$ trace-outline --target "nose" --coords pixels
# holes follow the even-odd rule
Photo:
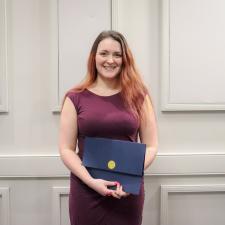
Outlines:
[[[108,55],[107,60],[107,62],[112,63],[114,62],[114,59],[112,55]]]

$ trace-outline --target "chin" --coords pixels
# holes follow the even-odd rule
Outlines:
[[[119,73],[109,74],[102,73],[102,75],[100,72],[100,76],[101,76],[106,79],[114,79],[119,77]]]

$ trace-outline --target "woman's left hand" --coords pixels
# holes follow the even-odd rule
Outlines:
[[[112,196],[118,199],[123,198],[121,197],[126,197],[130,194],[125,192],[124,193],[122,186],[118,181],[117,184],[117,188],[112,194]]]

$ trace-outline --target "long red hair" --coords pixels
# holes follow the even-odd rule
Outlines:
[[[96,81],[97,75],[96,63],[95,59],[97,50],[99,44],[103,39],[110,38],[120,43],[122,51],[122,66],[121,71],[119,75],[119,80],[121,88],[121,95],[125,105],[128,109],[132,111],[134,115],[138,120],[142,120],[143,112],[142,107],[145,96],[148,92],[148,91],[142,80],[140,75],[136,68],[133,56],[131,51],[124,36],[120,33],[115,31],[110,30],[108,31],[104,31],[100,33],[94,42],[89,55],[87,69],[87,74],[85,79],[80,85],[76,86],[67,92],[80,92],[89,87]]]

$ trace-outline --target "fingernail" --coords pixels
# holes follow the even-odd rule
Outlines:
[[[120,186],[120,183],[118,182],[116,182],[116,185]]]

